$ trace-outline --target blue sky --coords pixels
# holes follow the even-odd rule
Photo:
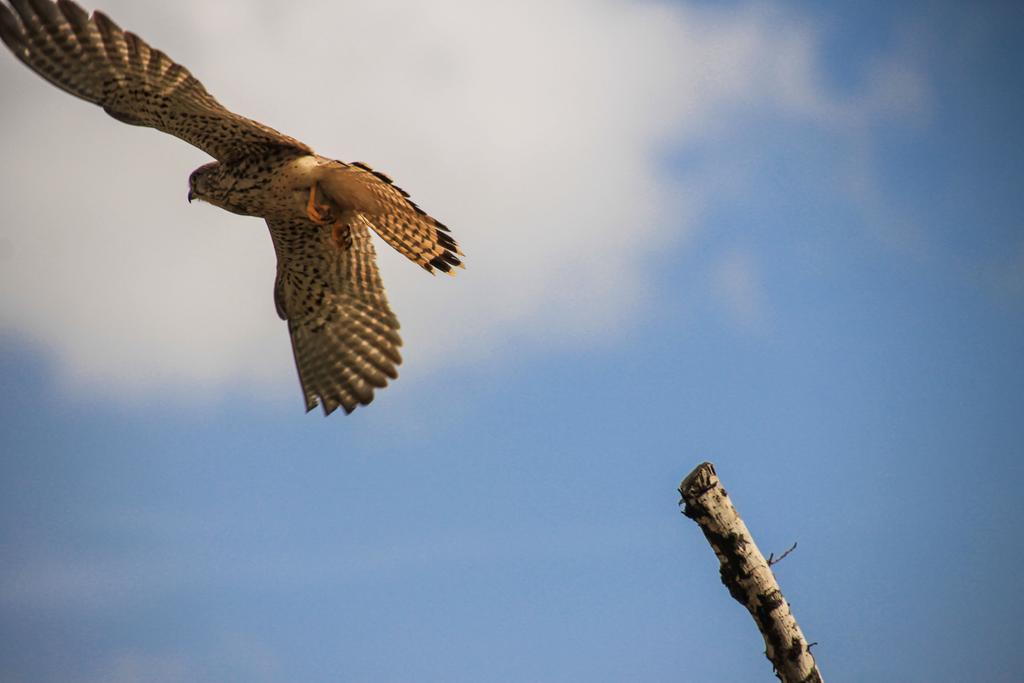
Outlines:
[[[116,1],[102,8],[191,69],[221,101],[343,159],[363,159],[393,175],[426,208],[452,226],[469,258],[458,279],[431,279],[396,256],[383,255],[382,274],[406,335],[401,378],[353,416],[304,414],[283,327],[271,306],[272,249],[259,223],[185,202],[186,176],[204,155],[164,135],[128,128],[55,90],[11,58],[0,58],[4,100],[0,186],[7,215],[0,234],[0,680],[35,681],[742,681],[771,679],[754,624],[718,582],[716,559],[695,526],[678,513],[676,485],[699,462],[711,459],[765,553],[800,545],[776,573],[829,681],[1019,681],[1023,594],[1010,583],[1023,557],[1024,273],[1021,10],[997,3],[715,4],[601,2],[379,4],[311,3],[344,43],[310,40],[305,12],[280,16],[272,3],[156,4]]]

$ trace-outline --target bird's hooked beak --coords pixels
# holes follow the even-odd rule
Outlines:
[[[197,198],[195,193],[193,189],[191,188],[190,187],[187,198],[189,203],[192,203],[193,200]]]

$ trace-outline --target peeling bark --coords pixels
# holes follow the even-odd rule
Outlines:
[[[777,677],[785,683],[819,683],[823,681],[807,643],[780,589],[771,569],[721,484],[712,464],[704,462],[682,480],[679,489],[684,507],[682,512],[698,524],[719,560],[721,579],[731,596],[747,608],[764,638],[767,658],[772,662]]]

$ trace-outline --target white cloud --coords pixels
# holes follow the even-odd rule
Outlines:
[[[156,4],[109,0],[103,10],[190,68],[224,104],[306,141],[323,154],[367,162],[389,173],[426,209],[451,226],[467,254],[467,269],[454,279],[431,278],[393,253],[382,254],[383,275],[406,337],[404,380],[477,358],[499,363],[510,343],[544,348],[613,334],[652,298],[645,263],[649,257],[685,239],[703,202],[712,200],[706,183],[668,180],[658,166],[665,149],[728,134],[732,113],[768,108],[828,125],[856,123],[881,106],[872,101],[840,102],[821,84],[818,48],[813,28],[763,8],[703,9],[656,3],[578,0],[506,2],[308,2],[282,13],[277,2],[245,2]],[[271,297],[273,253],[261,222],[185,203],[187,175],[205,155],[168,136],[124,126],[53,88],[8,57],[0,59],[0,74],[6,95],[0,137],[7,161],[0,170],[6,214],[0,229],[0,327],[16,331],[51,351],[64,378],[115,394],[219,393],[224,387],[271,383],[297,393],[285,326],[275,317]],[[879,67],[892,75],[877,90],[887,102],[909,75]]]

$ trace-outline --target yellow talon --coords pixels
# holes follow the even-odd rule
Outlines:
[[[321,212],[316,200],[317,183],[315,182],[311,185],[309,197],[306,208],[306,212],[309,219],[316,224],[322,225],[328,222],[329,215],[329,207],[326,207],[328,212]]]

